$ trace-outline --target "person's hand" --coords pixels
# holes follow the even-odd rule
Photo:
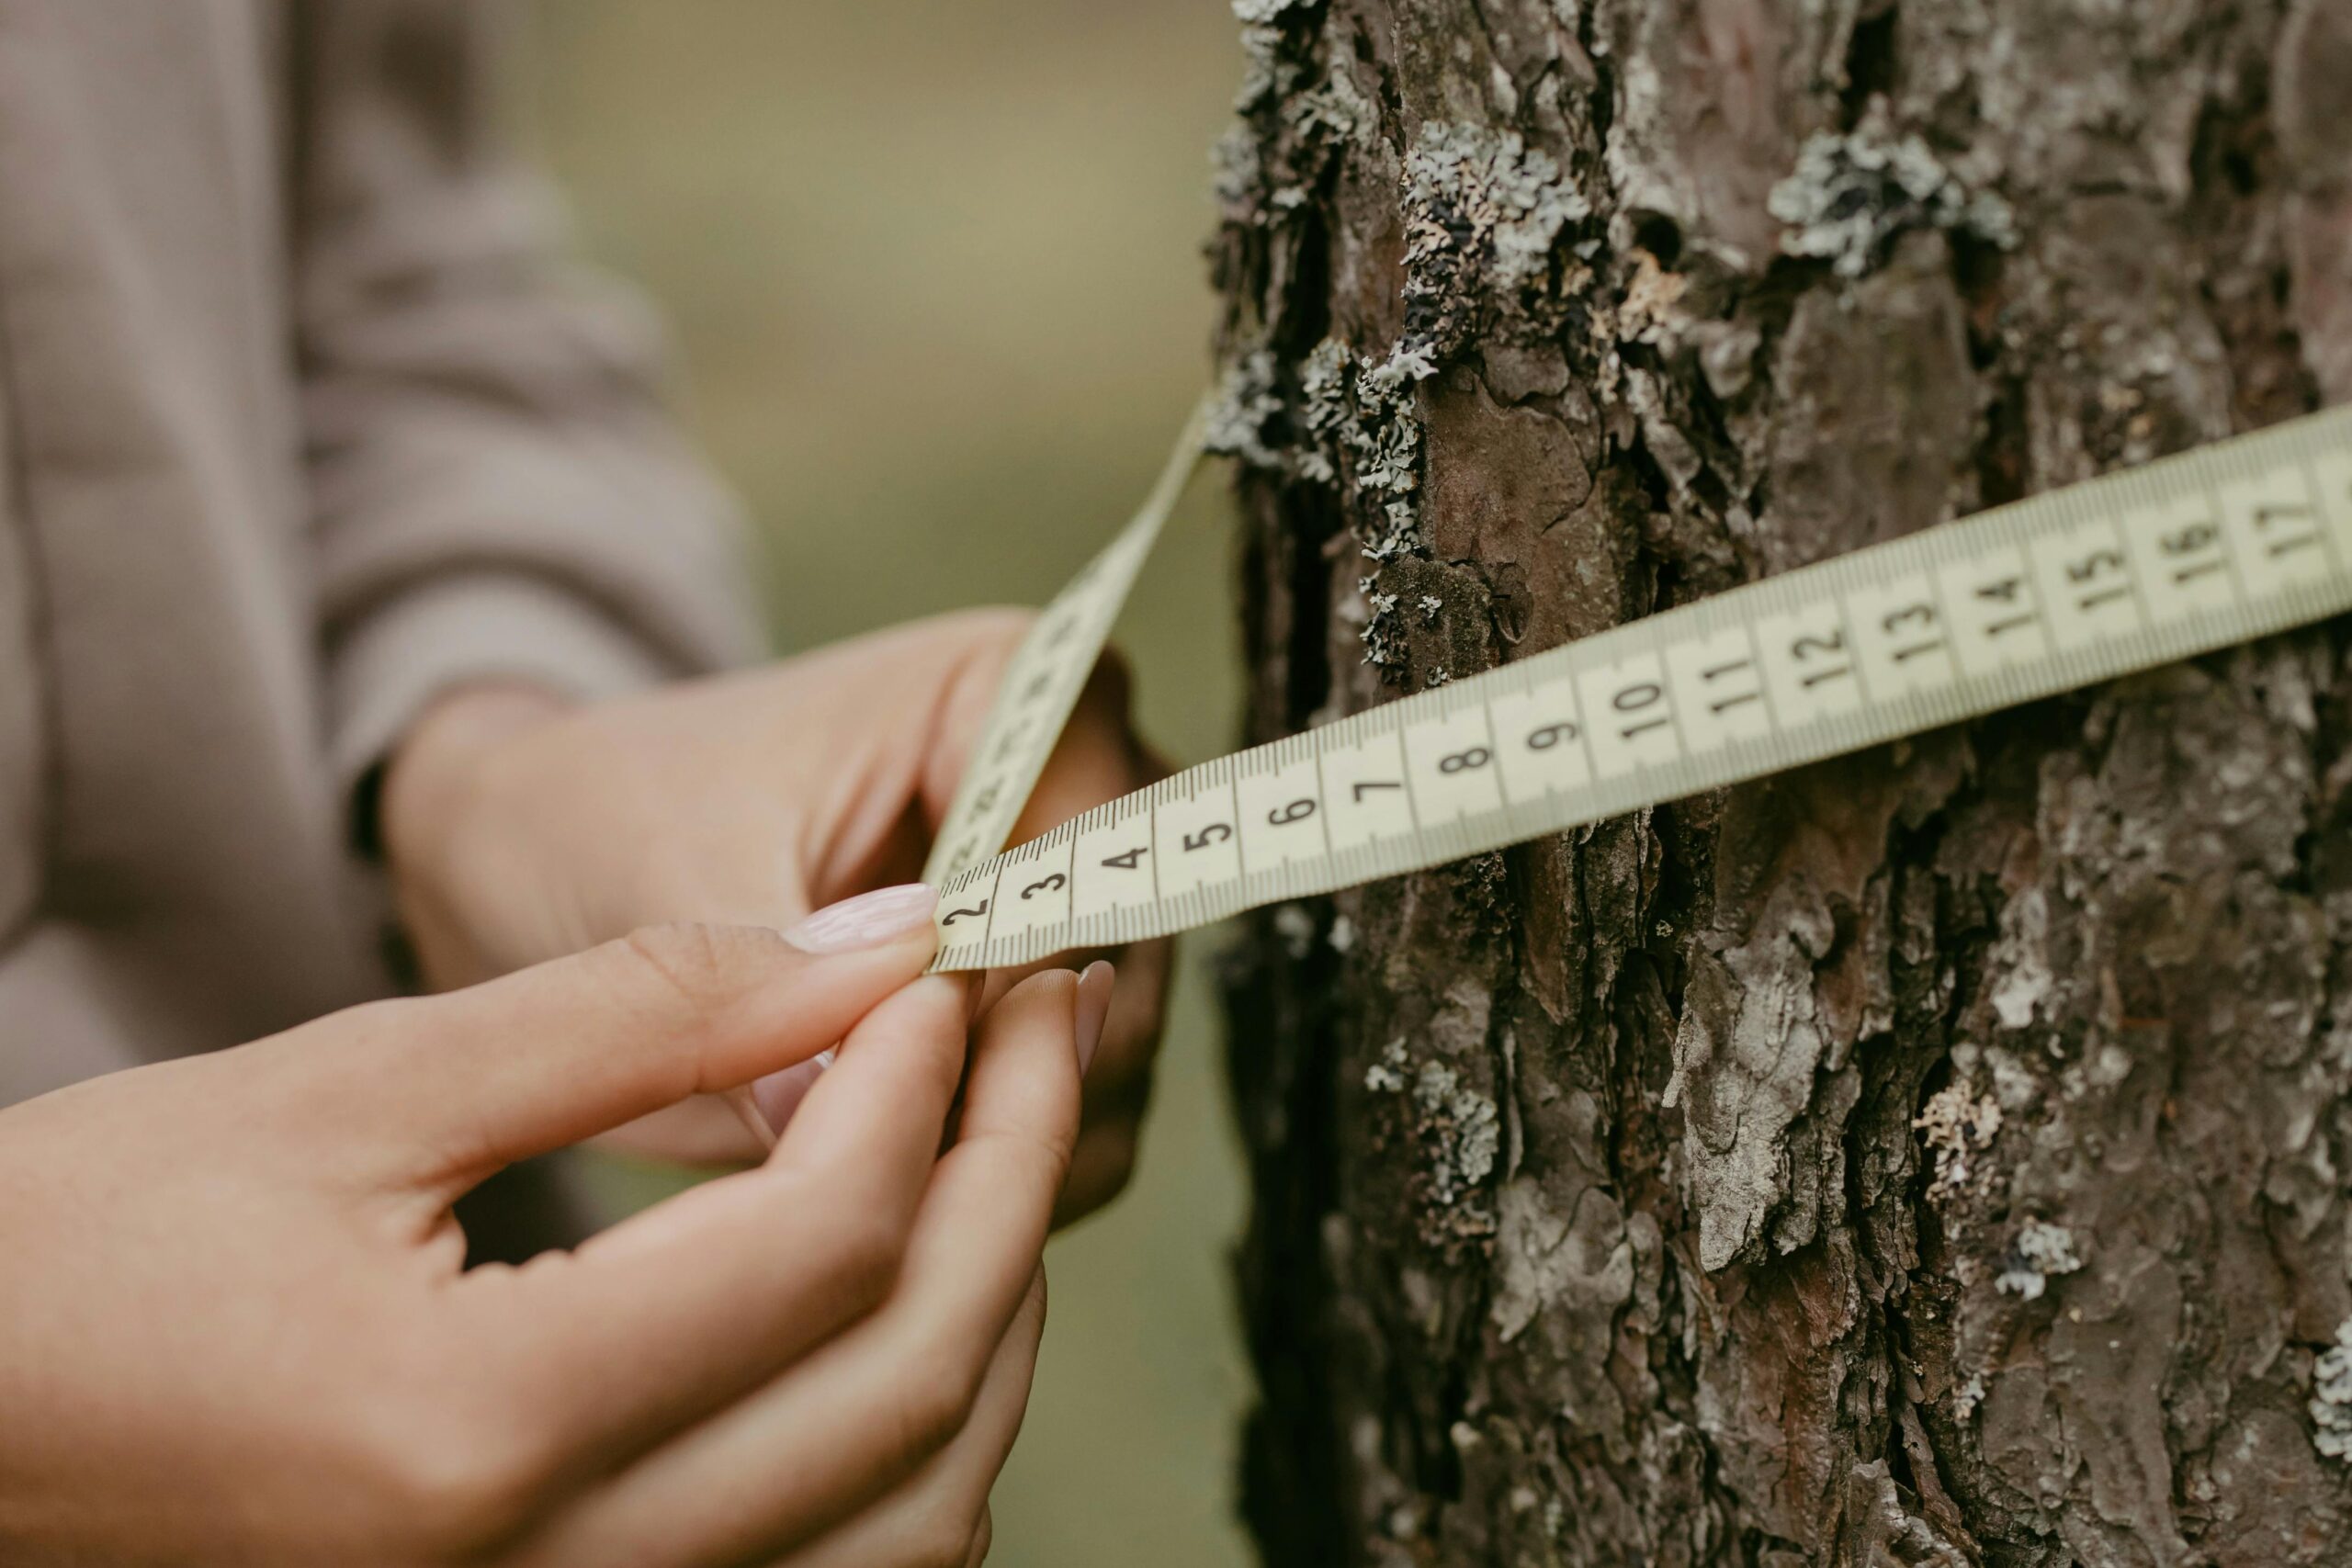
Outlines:
[[[432,984],[458,985],[571,952],[647,923],[686,920],[784,925],[820,905],[917,876],[991,703],[1001,671],[1031,620],[1025,614],[989,610],[919,622],[753,671],[575,710],[530,690],[479,688],[445,697],[406,741],[385,780],[381,821],[402,916]],[[1123,979],[1086,1092],[1086,1120],[1061,1217],[1085,1213],[1116,1193],[1132,1168],[1160,1022],[1170,948],[1160,942],[1111,954]],[[1017,842],[1165,773],[1130,728],[1126,676],[1114,659],[1097,671],[1020,824]],[[631,1131],[638,1149],[675,1158],[718,1162],[757,1156],[757,1145],[724,1109],[706,1101]],[[762,1088],[763,1101],[778,1125],[817,1068]]]
[[[1022,1416],[1043,1313],[1039,1258],[1075,1134],[1086,1020],[1067,973],[1029,980],[981,1021],[967,1074],[967,984],[917,976],[933,952],[931,930],[869,919],[865,948],[812,955],[771,931],[689,927],[652,931],[458,994],[365,1006],[254,1045],[102,1077],[0,1113],[0,1560],[13,1565],[674,1568],[752,1562],[876,1568],[977,1561],[986,1548],[986,1495]],[[778,1070],[847,1034],[838,1062],[763,1166],[703,1185],[564,1254],[467,1271],[451,1201],[498,1168],[675,1101]]]

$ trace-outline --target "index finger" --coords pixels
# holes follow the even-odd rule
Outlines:
[[[954,1439],[969,1416],[989,1366],[1035,1278],[1077,1128],[1076,980],[1063,974],[1034,980],[982,1021],[956,1144],[933,1171],[907,1243],[903,1274],[885,1305],[769,1384],[692,1427],[584,1495],[534,1544],[525,1562],[582,1568],[680,1568],[708,1563],[765,1561],[865,1507]]]
[[[920,976],[935,947],[930,889],[915,886],[870,896],[887,909],[889,929],[866,945],[824,950],[767,929],[683,925],[656,928],[464,990],[354,1009],[253,1047],[283,1055],[307,1102],[330,1102],[318,1123],[338,1140],[337,1162],[433,1203],[446,1203],[507,1164],[574,1143],[704,1091],[724,1089],[806,1060],[836,1043],[868,1010]]]
[[[544,1415],[570,1466],[602,1469],[741,1395],[876,1305],[888,1292],[932,1171],[965,1061],[965,981],[932,976],[881,1003],[849,1033],[836,1066],[811,1094],[819,1113],[797,1119],[764,1166],[714,1180],[622,1224],[569,1255],[549,1255],[514,1272],[473,1271],[460,1284],[474,1292],[482,1342],[497,1348],[504,1376],[522,1380],[514,1397]]]

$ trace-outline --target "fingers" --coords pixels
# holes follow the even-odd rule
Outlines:
[[[1083,1081],[1102,1038],[1114,1004],[1117,972],[1109,961],[1095,961],[1079,974],[1076,1007],[1076,1047],[1079,1071]],[[763,1128],[786,1127],[828,1064],[826,1056],[821,1057],[760,1081],[755,1109]],[[971,1014],[976,1019],[981,1011],[1018,981],[1009,972],[998,971],[989,976],[989,982],[1002,981],[995,995],[988,995],[983,985],[973,985]]]
[[[1098,1051],[1114,1004],[1116,977],[1116,967],[1107,960],[1091,963],[1079,976],[1075,1010],[1076,1024],[1076,1062],[1080,1082],[1082,1113],[1084,1079]]]
[[[1009,1457],[1024,1416],[1046,1317],[1045,1275],[1041,1269],[989,1367],[969,1419],[952,1443],[897,1490],[810,1546],[784,1559],[776,1568],[883,1568],[984,1560],[992,1532],[988,1496]]]
[[[525,1407],[547,1414],[572,1469],[600,1470],[656,1444],[672,1431],[757,1387],[882,1301],[898,1275],[908,1235],[928,1187],[964,1062],[964,982],[933,976],[899,991],[858,1023],[810,1100],[818,1113],[799,1120],[763,1167],[708,1183],[607,1231],[571,1255],[548,1255],[516,1271],[476,1270],[459,1281],[471,1337]]]
[[[1125,1190],[1133,1176],[1140,1147],[1142,1118],[1130,1115],[1089,1123],[1081,1134],[1054,1218],[1055,1229],[1062,1229],[1108,1205]]]
[[[1090,1121],[1098,1116],[1142,1111],[1163,1024],[1174,943],[1165,939],[1130,944],[1117,952],[1119,980],[1097,1053],[1086,1077],[1086,1110]]]
[[[1151,1091],[1153,1066],[1162,1026],[1173,943],[1159,940],[1120,948],[1117,984],[1084,1078],[1083,1132],[1055,1220],[1057,1228],[1070,1224],[1107,1204],[1125,1188],[1136,1156],[1142,1120]],[[984,1007],[993,994],[1017,983],[1025,971],[991,971],[979,993]]]
[[[1030,1287],[1077,1132],[1076,979],[1060,972],[1034,979],[991,1011],[979,1027],[957,1140],[932,1175],[895,1289],[886,1305],[758,1393],[693,1427],[581,1501],[530,1559],[576,1567],[679,1568],[761,1559],[808,1543],[894,1489],[951,1443],[969,1422],[993,1358]],[[854,1047],[820,1082],[778,1153],[830,1126],[839,1106],[830,1093],[855,1062]]]
[[[754,1086],[754,1105],[764,1125],[775,1132],[786,1128],[830,1064],[822,1055],[766,1077]]]
[[[321,1089],[337,1098],[337,1126],[348,1126],[350,1104],[364,1105],[379,1137],[399,1143],[401,1174],[422,1185],[469,1186],[503,1165],[586,1138],[701,1091],[726,1089],[806,1059],[837,1042],[862,1015],[920,975],[935,949],[928,888],[891,890],[805,921],[796,940],[760,928],[662,927],[463,991],[356,1010],[279,1038],[277,1047],[306,1058]]]
[[[754,1137],[734,1107],[730,1095],[698,1095],[594,1138],[589,1145],[633,1158],[700,1168],[713,1172],[759,1162],[773,1145],[773,1137]]]

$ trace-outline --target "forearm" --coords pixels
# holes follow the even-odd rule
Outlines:
[[[380,767],[450,689],[486,681],[534,682],[572,699],[605,697],[751,659],[763,643],[746,592],[736,511],[675,430],[662,405],[663,346],[641,306],[571,263],[554,201],[506,135],[510,68],[499,45],[515,23],[512,0],[342,0],[318,7],[294,54],[301,117],[293,248],[317,604],[333,763],[347,781]]]

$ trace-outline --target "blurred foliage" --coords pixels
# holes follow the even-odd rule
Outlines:
[[[1231,15],[1217,0],[540,0],[535,123],[542,150],[568,189],[588,254],[647,289],[674,330],[694,429],[758,520],[780,645],[798,649],[944,608],[1047,598],[1138,501],[1205,378],[1212,309],[1199,249],[1212,224],[1206,161],[1239,73]],[[1188,943],[1144,1160],[1131,1194],[1050,1253],[1051,1325],[1023,1442],[996,1495],[997,1564],[1023,1568],[1221,1564],[1247,1560],[1230,1505],[1232,1456],[1246,1389],[1225,1256],[1242,1208],[1238,1155],[1224,1114],[1204,967],[1212,934]],[[1230,750],[1239,686],[1220,487],[1203,482],[1175,525],[1123,626],[1148,730],[1187,761]]]

